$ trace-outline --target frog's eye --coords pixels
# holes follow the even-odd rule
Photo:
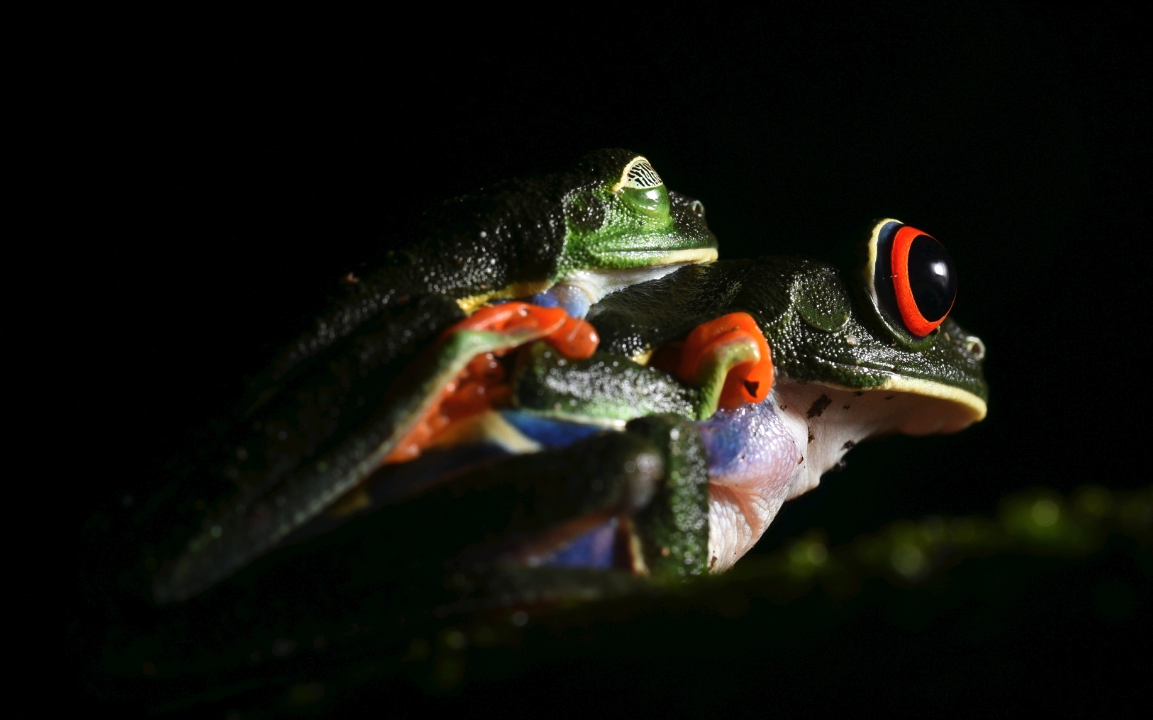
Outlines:
[[[658,217],[666,217],[669,213],[670,204],[667,190],[661,179],[647,159],[639,156],[629,162],[623,170],[618,182],[613,185],[612,191],[621,195],[629,205],[646,214]]]
[[[957,276],[955,268],[946,250],[936,239],[917,229],[894,220],[880,222],[875,228],[870,239],[871,290],[879,309],[893,319],[899,319],[904,328],[917,338],[925,337],[939,326],[947,316],[955,300],[957,288]]]

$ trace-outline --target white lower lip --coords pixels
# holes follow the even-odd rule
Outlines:
[[[658,279],[672,273],[690,263],[686,261],[616,270],[602,270],[578,271],[562,282],[566,284],[580,289],[588,295],[592,304],[597,303],[607,295],[630,286]]]

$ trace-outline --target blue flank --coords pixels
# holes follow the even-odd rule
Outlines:
[[[613,567],[615,552],[617,519],[613,518],[600,526],[584,533],[560,549],[538,559],[538,564],[542,566],[609,569]],[[501,410],[502,417],[519,432],[548,449],[562,448],[606,430],[602,426],[549,418],[517,410]]]
[[[539,443],[547,449],[561,448],[604,431],[602,426],[548,418],[518,410],[503,410],[499,412],[506,421],[525,436]]]
[[[743,419],[734,412],[721,410],[707,420],[695,423],[701,432],[702,439],[705,445],[708,459],[708,470],[711,477],[723,475],[725,469],[735,462],[746,449],[748,436],[747,423],[739,421]]]

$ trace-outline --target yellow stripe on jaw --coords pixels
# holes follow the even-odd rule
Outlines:
[[[904,377],[891,377],[881,384],[865,388],[857,388],[826,382],[814,381],[813,384],[822,385],[839,390],[853,392],[866,392],[870,393],[887,391],[944,400],[968,409],[972,412],[972,422],[982,421],[987,416],[987,402],[978,396],[966,390],[941,383],[918,378]],[[777,382],[789,382],[782,379]]]
[[[917,378],[901,377],[887,379],[882,385],[869,390],[889,390],[936,398],[956,403],[972,410],[974,414],[973,422],[982,421],[987,416],[987,405],[986,401],[968,391],[956,387]]]

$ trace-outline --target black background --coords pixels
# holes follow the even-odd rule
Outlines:
[[[424,205],[504,177],[562,168],[570,158],[597,147],[627,147],[646,155],[671,188],[702,199],[725,258],[785,253],[826,257],[876,217],[895,216],[936,236],[950,249],[961,281],[954,317],[986,341],[989,419],[953,437],[888,439],[853,450],[847,470],[784,509],[756,551],[772,551],[808,527],[824,527],[834,545],[902,517],[993,512],[1006,493],[1043,484],[1066,492],[1088,482],[1118,489],[1146,486],[1147,293],[1149,80],[1138,68],[1137,17],[1091,7],[1068,13],[1033,6],[957,4],[931,10],[913,5],[878,5],[852,13],[809,8],[722,13],[651,6],[625,11],[578,8],[538,19],[439,9],[410,16],[275,13],[263,18],[103,18],[69,64],[62,90],[62,120],[75,147],[67,174],[79,214],[72,237],[48,244],[71,310],[71,335],[88,359],[66,369],[69,387],[98,387],[98,397],[71,390],[62,405],[98,422],[83,440],[96,469],[76,494],[80,519],[93,505],[146,491],[162,463],[235,401],[244,385],[344,273],[377,256]]]

